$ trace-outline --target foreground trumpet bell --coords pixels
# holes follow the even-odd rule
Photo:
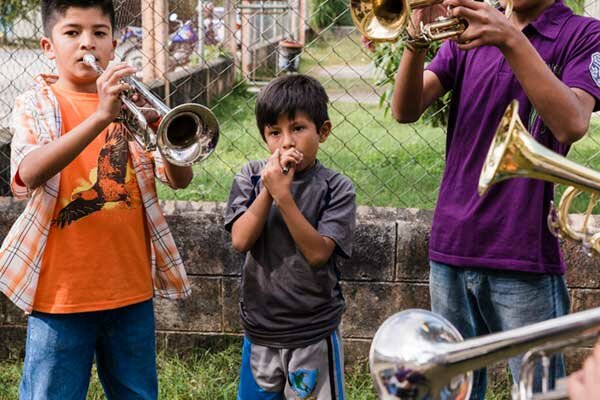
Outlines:
[[[564,347],[588,341],[597,335],[600,328],[600,307],[519,328],[463,341],[457,330],[443,317],[426,310],[409,309],[390,316],[378,329],[371,344],[369,364],[375,387],[381,400],[409,399],[414,400],[439,399],[448,400],[469,398],[472,384],[471,371],[526,352],[533,354],[542,353],[546,356],[561,351]],[[525,362],[521,371],[520,389],[513,393],[513,400],[563,399],[565,394],[555,391],[532,394],[533,374],[527,373],[532,366]]]
[[[600,254],[600,231],[595,233],[590,232],[589,226],[591,213],[598,200],[600,192],[600,172],[591,169],[576,163],[554,152],[537,142],[527,131],[518,116],[518,103],[515,99],[507,108],[497,129],[483,166],[480,177],[478,189],[480,195],[485,194],[493,184],[508,179],[518,177],[534,178],[571,186],[564,191],[557,209],[552,205],[548,220],[549,229],[556,235],[580,242],[586,252]],[[590,201],[579,228],[574,227],[569,216],[569,211],[574,199],[582,192],[590,193]]]
[[[472,383],[472,373],[468,371],[461,375],[452,369],[445,369],[443,365],[435,365],[435,360],[439,358],[447,344],[462,342],[463,338],[457,330],[444,318],[428,311],[415,309],[409,309],[396,314],[387,319],[376,332],[370,349],[369,362],[370,369],[379,398],[383,400],[398,399],[426,399],[441,393],[453,399],[467,399],[470,394]]]
[[[148,123],[143,113],[146,109],[138,107],[126,94],[121,94],[121,99],[126,108],[120,119],[140,145],[147,151],[154,151],[157,147],[165,159],[172,164],[180,166],[188,166],[206,159],[215,149],[218,141],[219,133],[219,126],[218,121],[210,109],[199,104],[193,103],[186,103],[170,109],[144,85],[132,77],[127,77],[123,81],[131,86],[152,106],[151,111],[157,112],[161,119],[158,127],[154,130]],[[84,62],[101,75],[104,71],[97,63],[95,57],[91,54],[86,54],[83,58]]]
[[[350,12],[354,23],[363,36],[374,42],[394,42],[404,33],[408,25],[411,11],[440,3],[444,0],[350,0]],[[435,21],[423,26],[421,39],[428,42],[441,40],[460,35],[466,28],[468,23],[463,19],[452,17],[442,17]],[[507,0],[505,14],[508,19],[512,11],[512,0]]]

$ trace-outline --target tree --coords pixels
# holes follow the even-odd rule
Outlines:
[[[0,0],[0,42],[7,43],[8,39],[8,33],[13,25],[21,19],[25,19],[30,11],[36,8],[40,4],[40,0]]]

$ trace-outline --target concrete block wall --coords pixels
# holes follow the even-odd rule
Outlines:
[[[359,207],[353,258],[341,265],[342,283],[348,307],[343,322],[347,366],[366,358],[371,339],[379,325],[393,313],[409,308],[429,308],[427,247],[432,212],[413,209]],[[184,354],[203,348],[219,349],[232,342],[240,342],[242,332],[238,318],[239,285],[240,269],[243,257],[231,248],[229,235],[222,227],[223,203],[167,201],[162,203],[164,211],[183,258],[193,286],[193,295],[186,300],[174,302],[157,299],[155,303],[159,348]],[[591,258],[583,254],[575,244],[568,242],[563,244],[570,271],[567,277],[574,311],[600,306],[600,258]],[[26,317],[0,294],[0,359],[22,356],[25,337]],[[25,204],[9,198],[0,198],[0,240],[4,236]],[[589,351],[584,347],[569,350],[568,358],[571,370],[580,364],[582,357]],[[505,364],[501,363],[495,368],[496,376],[506,377],[502,370]]]

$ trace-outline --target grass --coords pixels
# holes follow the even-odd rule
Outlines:
[[[313,73],[322,66],[343,65],[355,66],[360,65],[368,65],[371,61],[369,55],[362,46],[360,33],[356,31],[349,35],[338,36],[325,32],[306,44],[301,60],[300,69],[300,73]]]
[[[445,132],[443,128],[434,128],[423,122],[408,125],[398,124],[377,105],[334,102],[330,107],[330,115],[334,127],[332,135],[321,147],[319,158],[326,165],[343,173],[352,179],[357,190],[358,203],[377,206],[410,207],[429,209],[434,207],[444,166]],[[163,186],[159,187],[161,198],[193,200],[226,201],[233,177],[248,160],[266,158],[268,154],[256,127],[254,117],[254,96],[239,91],[222,99],[213,109],[221,123],[221,137],[215,153],[206,161],[194,167],[196,173],[193,181],[188,189],[175,192]],[[573,147],[569,158],[600,170],[600,120],[594,119],[588,135]]]
[[[158,356],[159,386],[159,398],[171,400],[228,400],[235,399],[237,390],[241,351],[238,345],[232,345],[219,352],[206,351],[183,358],[162,353]],[[377,400],[366,363],[361,363],[345,373],[345,384],[346,398],[354,400]],[[22,361],[13,361],[0,362],[0,400],[18,400],[18,388],[21,376]],[[93,369],[87,400],[100,400],[105,398],[95,370]],[[505,400],[509,398],[507,388],[495,387],[488,391],[487,400]]]
[[[207,351],[193,356],[182,358],[172,355],[159,354],[158,359],[159,381],[159,398],[171,400],[196,400],[200,399],[221,400],[228,400],[235,399],[237,391],[241,349],[234,344],[222,351],[212,353]],[[346,374],[346,397],[355,400],[375,400],[376,398],[366,364],[362,364]],[[22,366],[22,361],[0,362],[0,400],[17,400]],[[87,398],[89,400],[105,399],[103,391],[94,368]]]
[[[375,105],[362,105],[346,103],[334,103],[330,108],[330,114],[334,127],[331,137],[321,148],[319,157],[324,164],[344,173],[352,179],[357,187],[359,203],[386,206],[421,207],[425,208],[433,206],[440,173],[443,166],[443,130],[421,124],[410,126],[400,126]],[[195,166],[195,177],[190,188],[175,193],[164,187],[159,188],[162,198],[195,199],[222,201],[226,199],[234,173],[249,159],[267,158],[268,154],[255,126],[253,108],[254,98],[248,95],[237,95],[226,98],[214,108],[221,123],[222,136],[214,155],[202,164]]]

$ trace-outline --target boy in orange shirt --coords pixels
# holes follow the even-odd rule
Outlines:
[[[11,188],[16,198],[30,198],[26,208],[5,239],[0,250],[0,290],[19,307],[29,314],[25,362],[20,391],[20,399],[85,399],[94,355],[101,382],[109,399],[157,399],[154,320],[152,301],[154,293],[170,298],[181,298],[190,294],[190,288],[180,257],[157,200],[154,176],[176,188],[187,187],[192,177],[192,168],[171,165],[157,153],[146,153],[134,142],[128,142],[125,128],[115,121],[121,110],[120,94],[129,87],[121,81],[135,70],[126,64],[106,65],[113,59],[116,42],[113,38],[114,10],[112,0],[43,0],[42,7],[44,34],[41,45],[47,57],[57,62],[58,76],[44,75],[36,78],[34,87],[16,99],[12,120]],[[101,75],[82,61],[85,54],[93,54],[105,72]]]

